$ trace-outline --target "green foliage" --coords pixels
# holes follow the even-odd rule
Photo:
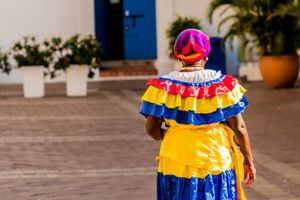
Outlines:
[[[19,41],[14,44],[10,53],[15,61],[16,61],[17,67],[28,66],[36,66],[41,65],[47,68],[48,67],[51,60],[52,54],[52,53],[49,48],[49,43],[47,42],[42,43],[38,43],[35,37],[31,36],[29,37],[25,37],[20,41]]]
[[[51,73],[53,76],[57,70],[64,70],[71,65],[86,65],[90,66],[89,78],[94,76],[92,69],[99,67],[100,63],[100,57],[99,57],[101,50],[101,46],[95,37],[91,35],[83,36],[78,35],[74,35],[67,40],[63,42],[62,38],[56,37],[52,38],[50,43],[50,47],[53,53],[54,67],[54,72]]]
[[[8,61],[8,54],[6,53],[2,53],[0,50],[0,69],[1,69],[3,73],[9,74],[11,70],[11,67]]]
[[[244,55],[245,49],[251,45],[258,48],[261,55],[282,55],[295,54],[300,42],[300,3],[296,0],[220,0],[213,0],[210,5],[208,16],[211,23],[216,10],[222,9],[220,16],[223,17],[220,22],[218,29],[219,29],[227,23],[230,23],[228,30],[223,38],[223,42],[228,41],[231,45],[236,36],[241,42],[241,50],[240,48],[241,55]],[[229,11],[231,11],[229,15],[224,16]]]
[[[197,19],[192,17],[184,17],[178,16],[176,20],[171,23],[166,32],[169,43],[168,52],[170,58],[174,57],[173,56],[174,46],[176,39],[180,32],[181,32],[186,29],[191,28],[197,29],[201,29],[200,20]]]
[[[9,61],[10,55],[15,61],[17,67],[28,66],[34,66],[43,65],[47,71],[45,74],[50,74],[51,78],[56,77],[56,73],[60,70],[64,70],[73,64],[80,65],[88,65],[90,68],[89,76],[90,78],[94,76],[92,68],[97,68],[100,64],[100,57],[101,47],[95,37],[91,35],[83,36],[75,35],[64,41],[59,37],[54,37],[49,40],[46,40],[41,43],[38,42],[35,37],[25,37],[21,40],[15,43],[12,48],[9,54],[0,54],[0,69],[7,73],[11,70]]]

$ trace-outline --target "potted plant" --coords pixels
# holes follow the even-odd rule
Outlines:
[[[299,68],[299,59],[296,53],[300,37],[300,6],[299,1],[295,0],[255,1],[247,0],[237,1],[229,0],[212,0],[210,6],[208,15],[212,23],[213,14],[223,6],[224,10],[220,12],[223,17],[219,23],[219,28],[226,24],[230,23],[228,29],[223,38],[224,42],[228,41],[232,43],[236,36],[239,40],[241,45],[240,48],[240,54],[244,55],[245,49],[252,47],[256,48],[260,56],[259,64],[261,73],[267,86],[274,88],[292,87],[297,79]],[[231,15],[223,16],[229,10],[231,11]]]
[[[101,50],[100,45],[95,37],[91,35],[83,36],[78,35],[74,35],[64,42],[63,42],[61,38],[52,38],[52,49],[54,56],[54,68],[55,72],[61,70],[66,71],[66,84],[67,96],[87,96],[87,81],[88,77],[91,78],[95,75],[93,69],[99,68],[100,60],[99,55]]]
[[[51,60],[51,56],[52,54],[49,48],[49,43],[47,42],[42,43],[38,43],[35,37],[25,37],[20,41],[19,41],[14,44],[10,53],[16,63],[16,66],[21,69],[23,78],[23,85],[24,97],[28,98],[39,97],[43,97],[45,92],[44,91],[44,75],[45,69],[47,69]]]

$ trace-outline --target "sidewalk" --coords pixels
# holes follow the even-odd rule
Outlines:
[[[138,115],[139,99],[145,88],[145,80],[119,81],[95,82],[89,84],[89,98],[65,98],[64,84],[46,84],[47,97],[40,99],[23,99],[21,85],[0,86],[0,200],[151,200],[155,200],[156,168],[155,158],[159,148],[159,143],[152,140],[144,133],[144,118]],[[244,85],[248,91],[250,106],[246,111],[245,117],[250,133],[258,174],[258,178],[253,187],[245,189],[249,200],[293,200],[300,199],[300,169],[300,135],[300,86],[286,90],[267,90],[262,83],[251,83]]]

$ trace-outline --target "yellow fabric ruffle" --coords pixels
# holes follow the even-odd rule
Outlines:
[[[198,99],[194,97],[190,97],[182,98],[180,94],[174,95],[168,94],[165,90],[157,88],[153,86],[149,86],[142,98],[142,100],[159,105],[163,105],[163,104],[167,107],[171,109],[177,108],[182,111],[193,111],[199,114],[201,113],[206,114],[214,112],[219,108],[225,108],[233,105],[239,102],[242,98],[246,91],[243,87],[237,84],[232,91],[225,94],[221,94],[216,96],[208,99],[204,98]]]

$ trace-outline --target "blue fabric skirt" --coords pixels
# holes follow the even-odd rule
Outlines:
[[[163,175],[162,173],[158,173],[157,178],[157,200],[237,200],[236,179],[236,175],[234,169],[228,170],[222,173],[217,175],[213,175],[209,174],[204,178],[198,178],[194,177],[188,178],[183,178],[177,177],[173,175]]]

